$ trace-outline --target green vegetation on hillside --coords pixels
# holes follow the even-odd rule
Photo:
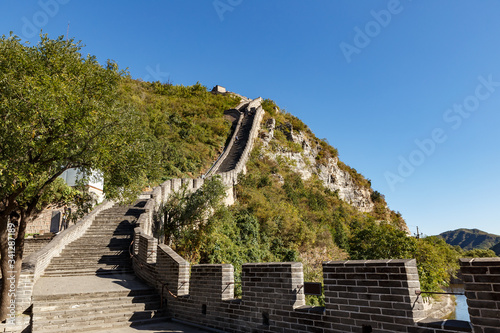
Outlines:
[[[444,232],[439,235],[441,237],[449,244],[453,246],[458,246],[465,250],[490,250],[495,251],[496,255],[500,255],[500,235],[491,234],[477,229],[458,229],[455,230]]]
[[[198,83],[192,86],[181,86],[168,83],[152,82],[144,82],[125,77],[121,83],[121,89],[122,99],[130,106],[140,111],[144,134],[153,140],[161,153],[160,159],[162,179],[191,176],[195,177],[206,171],[221,152],[230,133],[231,124],[223,118],[223,112],[237,105],[240,100],[232,95],[217,95],[210,92],[205,87]]]
[[[491,248],[490,250],[494,252],[497,256],[500,256],[500,243],[497,244],[492,247]]]
[[[438,238],[419,239],[408,237],[401,227],[403,221],[400,214],[387,210],[384,196],[376,191],[371,191],[375,209],[370,213],[362,213],[339,198],[338,194],[326,188],[316,176],[304,181],[292,166],[292,162],[282,155],[272,159],[265,151],[262,144],[257,141],[247,165],[247,175],[241,175],[236,189],[237,203],[230,207],[223,207],[210,217],[204,229],[205,242],[195,249],[176,244],[176,250],[193,263],[232,263],[235,267],[236,279],[244,262],[301,261],[304,265],[304,273],[306,281],[322,281],[322,261],[341,259],[363,259],[417,258],[423,291],[436,291],[447,283],[458,267],[458,259],[461,253]],[[276,121],[275,134],[267,149],[300,153],[302,148],[290,143],[291,131],[301,130],[315,145],[321,145],[321,151],[328,152],[316,162],[325,163],[324,158],[337,156],[337,151],[323,140],[319,140],[299,119],[285,112],[277,111],[272,101],[266,99],[263,104],[267,112],[263,122],[272,116]],[[342,164],[341,168],[350,173],[358,186],[370,187],[370,182],[354,169]],[[310,304],[321,304],[321,300],[313,299]]]

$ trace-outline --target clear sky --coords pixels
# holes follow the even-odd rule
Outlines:
[[[500,2],[495,0],[471,1],[457,0],[381,1],[319,0],[224,0],[106,1],[46,0],[34,1],[4,0],[0,3],[0,34],[12,32],[35,44],[41,29],[51,37],[66,35],[69,21],[69,36],[85,43],[84,53],[96,55],[101,62],[112,58],[123,68],[128,67],[132,77],[190,85],[199,82],[210,88],[216,83],[248,97],[272,98],[282,108],[302,119],[318,137],[325,138],[339,150],[340,158],[372,181],[373,188],[384,194],[391,209],[401,212],[411,230],[430,235],[457,228],[477,228],[499,235],[500,165]]]

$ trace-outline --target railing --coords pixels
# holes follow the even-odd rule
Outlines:
[[[434,294],[451,295],[465,295],[465,293],[455,292],[434,292],[426,291],[416,290],[415,293],[416,295],[427,294]]]

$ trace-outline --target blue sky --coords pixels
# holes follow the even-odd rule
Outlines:
[[[54,0],[26,1],[5,0],[0,3],[0,34],[12,32],[35,44],[39,29],[53,37],[66,34],[69,21],[69,36],[85,43],[84,53],[96,55],[101,62],[112,58],[123,68],[128,67],[132,77],[190,85],[199,82],[208,87],[218,84],[245,96],[271,98],[282,108],[302,119],[318,137],[325,138],[339,150],[341,159],[371,180],[373,188],[384,194],[391,209],[401,212],[411,230],[430,235],[457,228],[477,228],[500,235],[500,220],[498,216],[500,153],[500,19],[500,1],[429,0],[373,1],[324,0],[310,1],[287,0],[99,1]]]

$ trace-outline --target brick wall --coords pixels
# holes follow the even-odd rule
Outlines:
[[[183,296],[189,294],[189,281],[190,267],[189,263],[182,258],[174,251],[169,247],[163,244],[158,245],[157,260],[157,270],[159,279],[158,281],[162,286],[165,285],[172,294],[176,296]]]
[[[167,201],[170,196],[175,192],[179,191],[184,185],[189,193],[197,190],[204,184],[205,178],[194,178],[196,179],[186,178],[169,179],[149,192],[146,197],[148,199],[145,208],[145,214],[141,215],[137,222],[138,226],[142,229],[141,234],[152,236],[153,234],[154,213],[157,212],[162,202]],[[250,102],[249,108],[255,108],[255,114],[247,143],[240,159],[233,170],[219,174],[223,183],[227,187],[225,204],[230,205],[234,204],[234,197],[233,186],[237,184],[237,180],[240,173],[246,173],[246,164],[248,160],[255,140],[258,134],[263,116],[265,112],[261,106],[262,99],[260,97]],[[243,117],[240,117],[237,127],[225,151],[225,155],[223,154],[207,174],[207,178],[213,176],[234,143],[237,130],[241,124]],[[238,108],[245,104],[241,103]]]
[[[270,263],[244,264],[242,268],[242,299],[234,299],[234,275],[232,265],[193,265],[189,277],[189,264],[166,245],[158,245],[157,250],[157,262],[140,263],[141,256],[134,256],[134,267],[142,269],[138,273],[143,279],[163,293],[169,313],[174,319],[185,321],[228,332],[361,332],[381,332],[444,333],[473,331],[469,322],[426,318],[419,292],[420,286],[415,259],[397,260],[337,261],[323,263],[325,307],[306,307],[303,289],[302,263]],[[465,288],[476,288],[472,297],[489,298],[484,302],[471,303],[478,308],[473,323],[475,332],[498,332],[498,317],[498,301],[495,295],[480,294],[478,290],[487,289],[491,291],[499,290],[496,276],[500,261],[482,261],[482,270],[473,269],[463,276],[471,276],[471,281],[482,281],[483,287],[474,286]],[[139,241],[151,242],[146,238],[139,237]],[[149,245],[139,245],[139,249],[146,249]]]
[[[368,327],[374,330],[397,331],[405,332],[407,326],[414,326],[415,321],[423,318],[423,308],[422,299],[414,292],[420,288],[417,269],[415,260],[371,260],[369,261],[349,261],[331,262],[323,264],[326,305],[326,315],[330,317],[337,327],[350,331],[351,327],[359,328]]]
[[[500,258],[481,258],[469,259],[460,259],[461,270],[463,277],[471,322],[474,328],[475,333],[496,333],[500,332]]]

